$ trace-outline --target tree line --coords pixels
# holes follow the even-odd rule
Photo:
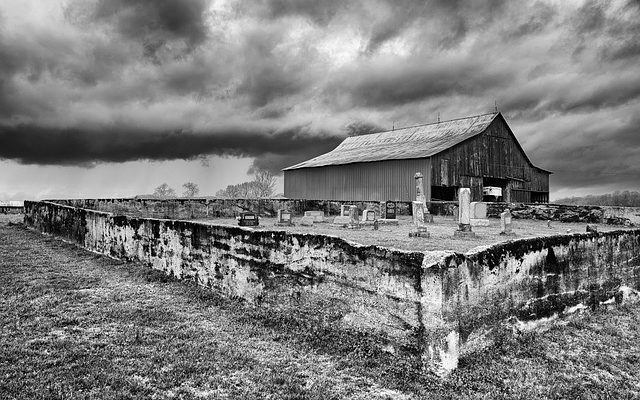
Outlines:
[[[640,207],[640,192],[627,190],[623,191],[614,191],[616,192],[600,195],[589,195],[581,197],[569,197],[556,200],[554,203],[573,205],[585,205],[608,206]]]
[[[270,172],[261,170],[256,172],[252,181],[245,182],[233,185],[229,185],[225,188],[216,192],[215,197],[222,198],[264,198],[273,196],[276,182],[276,177]],[[176,191],[165,182],[154,189],[153,196],[164,198],[176,197]],[[181,185],[184,189],[182,196],[187,198],[199,196],[200,191],[198,185],[192,182],[188,182]]]

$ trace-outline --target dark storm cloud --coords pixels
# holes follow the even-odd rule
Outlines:
[[[148,40],[149,46],[154,46],[153,41],[162,42],[166,38],[183,39],[193,46],[200,44],[206,39],[208,29],[205,23],[205,12],[209,2],[205,0],[191,0],[187,1],[175,0],[99,0],[92,17],[97,21],[107,21],[117,26],[119,32],[125,37]]]
[[[311,84],[314,77],[315,52],[307,45],[303,44],[291,50],[295,56],[284,57],[275,50],[281,44],[285,33],[282,28],[269,28],[259,27],[245,35],[244,51],[242,56],[244,73],[239,84],[236,89],[238,94],[246,96],[253,107],[262,107],[276,99],[298,93],[302,91]]]
[[[307,18],[319,25],[327,25],[338,13],[347,7],[346,3],[342,0],[327,0],[323,1],[313,0],[266,0],[259,3],[263,7],[262,11],[267,18],[279,18],[285,16],[299,16]],[[247,4],[241,4],[241,7],[245,7]]]
[[[594,118],[586,125],[581,121],[577,120],[569,123],[560,123],[553,127],[549,135],[551,139],[541,145],[535,152],[536,157],[534,161],[537,165],[542,165],[554,172],[553,183],[566,188],[579,188],[598,184],[617,183],[624,185],[636,186],[640,179],[640,164],[635,162],[640,152],[640,114],[620,120],[610,119],[605,115],[601,120]]]
[[[274,154],[280,157],[290,157],[298,153],[300,149],[308,149],[303,154],[319,154],[337,145],[342,138],[322,133],[310,133],[308,126],[301,126],[284,129],[264,129],[241,127],[231,127],[208,132],[177,131],[159,132],[123,127],[111,127],[100,130],[63,129],[45,128],[36,126],[21,125],[13,127],[0,126],[0,159],[10,159],[26,164],[48,164],[89,166],[96,162],[121,162],[144,159],[153,160],[192,159],[199,156],[209,154],[248,157],[261,157],[266,153]]]
[[[347,71],[329,86],[327,93],[332,97],[347,97],[349,101],[346,107],[360,106],[377,107],[389,107],[441,96],[459,94],[474,95],[486,89],[509,85],[513,77],[509,70],[501,69],[491,70],[482,65],[472,65],[464,61],[433,60],[430,64],[426,59],[419,58],[406,60],[398,59],[396,63],[392,63],[373,65],[359,65],[355,70]]]

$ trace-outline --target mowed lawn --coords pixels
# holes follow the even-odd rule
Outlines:
[[[332,323],[312,315],[284,315],[275,308],[254,308],[235,300],[228,300],[190,284],[175,281],[135,263],[126,263],[97,255],[29,230],[0,215],[0,399],[114,399],[141,398],[164,399],[400,399],[437,398],[450,399],[535,398],[640,398],[640,306],[632,304],[563,319],[542,332],[513,334],[508,326],[493,332],[494,345],[462,358],[460,368],[443,381],[420,372],[418,357],[399,358],[378,348],[377,339],[360,333],[335,330]]]

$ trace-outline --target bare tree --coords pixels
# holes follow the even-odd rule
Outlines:
[[[200,191],[198,185],[192,182],[187,182],[182,185],[185,190],[183,193],[184,198],[185,197],[194,197],[198,195]]]
[[[228,185],[224,190],[220,190],[216,193],[216,197],[229,198],[251,198],[270,197],[273,195],[276,179],[270,171],[258,170],[254,176],[254,180],[234,185]]]
[[[255,197],[270,197],[273,195],[276,182],[276,178],[270,171],[264,170],[258,170],[255,174],[253,183],[254,185]]]
[[[171,197],[175,197],[176,193],[174,189],[170,187],[167,183],[164,183],[157,187],[156,187],[153,194],[156,196],[164,198]]]

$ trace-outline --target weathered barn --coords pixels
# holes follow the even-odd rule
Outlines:
[[[549,202],[549,171],[533,166],[500,112],[481,115],[348,138],[332,151],[309,160],[284,169],[284,196],[290,198],[302,198],[318,200],[369,201],[411,201],[415,199],[415,187],[414,174],[421,171],[424,177],[426,197],[436,200],[455,200],[459,187],[470,187],[473,201],[482,201],[484,187],[498,187],[502,189],[502,200],[510,202]]]

